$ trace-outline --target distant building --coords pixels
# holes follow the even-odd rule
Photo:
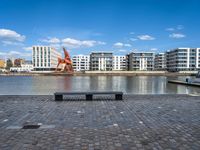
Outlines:
[[[6,69],[9,70],[10,70],[10,67],[13,67],[13,61],[14,63],[13,59],[11,60],[12,59],[7,59],[6,64]]]
[[[154,70],[154,60],[155,54],[152,52],[133,52],[127,55],[128,63],[127,61],[128,70],[135,70],[146,71],[150,71]]]
[[[155,63],[154,67],[154,70],[166,70],[166,53],[159,53],[155,55],[154,65]]]
[[[167,52],[167,70],[170,71],[193,71],[200,70],[200,48],[177,48]]]
[[[19,67],[23,64],[25,63],[25,59],[17,58],[19,59],[15,59],[14,62],[14,67]]]
[[[113,53],[111,52],[92,52],[90,55],[90,70],[95,71],[95,70],[98,71],[96,70],[103,71],[110,71],[112,70],[113,62]]]
[[[10,70],[12,72],[31,72],[33,69],[33,65],[31,64],[22,64],[21,67],[11,67]]]
[[[91,69],[90,68],[90,56],[86,55],[76,55],[72,57],[73,67],[74,71],[83,71]]]
[[[0,60],[0,68],[5,68],[6,67],[6,63],[5,60],[1,59]]]
[[[32,57],[32,61],[34,69],[34,71],[54,71],[56,69],[58,62],[58,57],[62,58],[61,57],[61,53],[57,52],[54,48],[47,46],[33,46]]]
[[[127,69],[126,64],[126,56],[113,56],[113,70],[126,70]]]

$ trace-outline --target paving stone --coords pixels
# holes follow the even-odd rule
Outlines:
[[[91,150],[100,149],[119,150],[140,149],[199,149],[200,145],[200,97],[196,96],[182,95],[136,95],[126,94],[123,101],[114,101],[112,97],[106,96],[104,101],[97,96],[94,97],[94,101],[85,101],[83,97],[70,97],[70,100],[59,102],[54,101],[54,97],[50,95],[48,96],[0,96],[0,150],[15,149],[74,149]],[[41,128],[35,129],[21,129],[23,125],[29,123],[39,124]]]

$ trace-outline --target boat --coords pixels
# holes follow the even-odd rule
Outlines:
[[[200,71],[198,71],[197,75],[196,73],[196,78],[191,81],[193,83],[200,83]],[[186,80],[186,82],[187,82],[187,81]]]

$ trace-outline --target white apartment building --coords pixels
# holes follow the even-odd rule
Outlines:
[[[170,71],[193,71],[200,70],[200,48],[177,48],[173,50],[167,52],[167,70]]]
[[[34,69],[34,71],[54,71],[56,69],[58,62],[58,58],[61,58],[62,57],[61,53],[58,52],[53,48],[49,46],[33,46],[32,57],[32,61]]]
[[[156,70],[166,70],[166,54],[164,53],[159,53],[155,55],[155,59],[154,62],[155,60],[154,65],[155,63],[154,68]]]
[[[126,56],[113,56],[113,70],[126,70]]]
[[[146,71],[150,71],[154,70],[154,60],[155,54],[152,52],[133,52],[127,55],[128,62],[127,66],[128,64],[128,70],[133,70]]]
[[[72,57],[73,67],[74,71],[83,71],[91,69],[90,68],[90,56],[86,55],[76,55]]]
[[[10,70],[12,72],[29,72],[33,71],[33,65],[31,64],[22,64],[21,67],[11,67]]]
[[[90,70],[95,71],[111,71],[113,67],[112,68],[113,62],[113,53],[111,52],[92,52],[90,55]]]

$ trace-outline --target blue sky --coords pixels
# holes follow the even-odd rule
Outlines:
[[[200,47],[200,8],[199,10],[200,0],[0,0],[0,58],[11,57],[23,57],[31,60],[31,45],[49,45],[54,46],[60,52],[63,45],[69,50],[71,55],[82,54],[88,54],[92,51],[113,51],[115,54],[124,55],[131,51],[146,51],[161,52],[178,47]]]

